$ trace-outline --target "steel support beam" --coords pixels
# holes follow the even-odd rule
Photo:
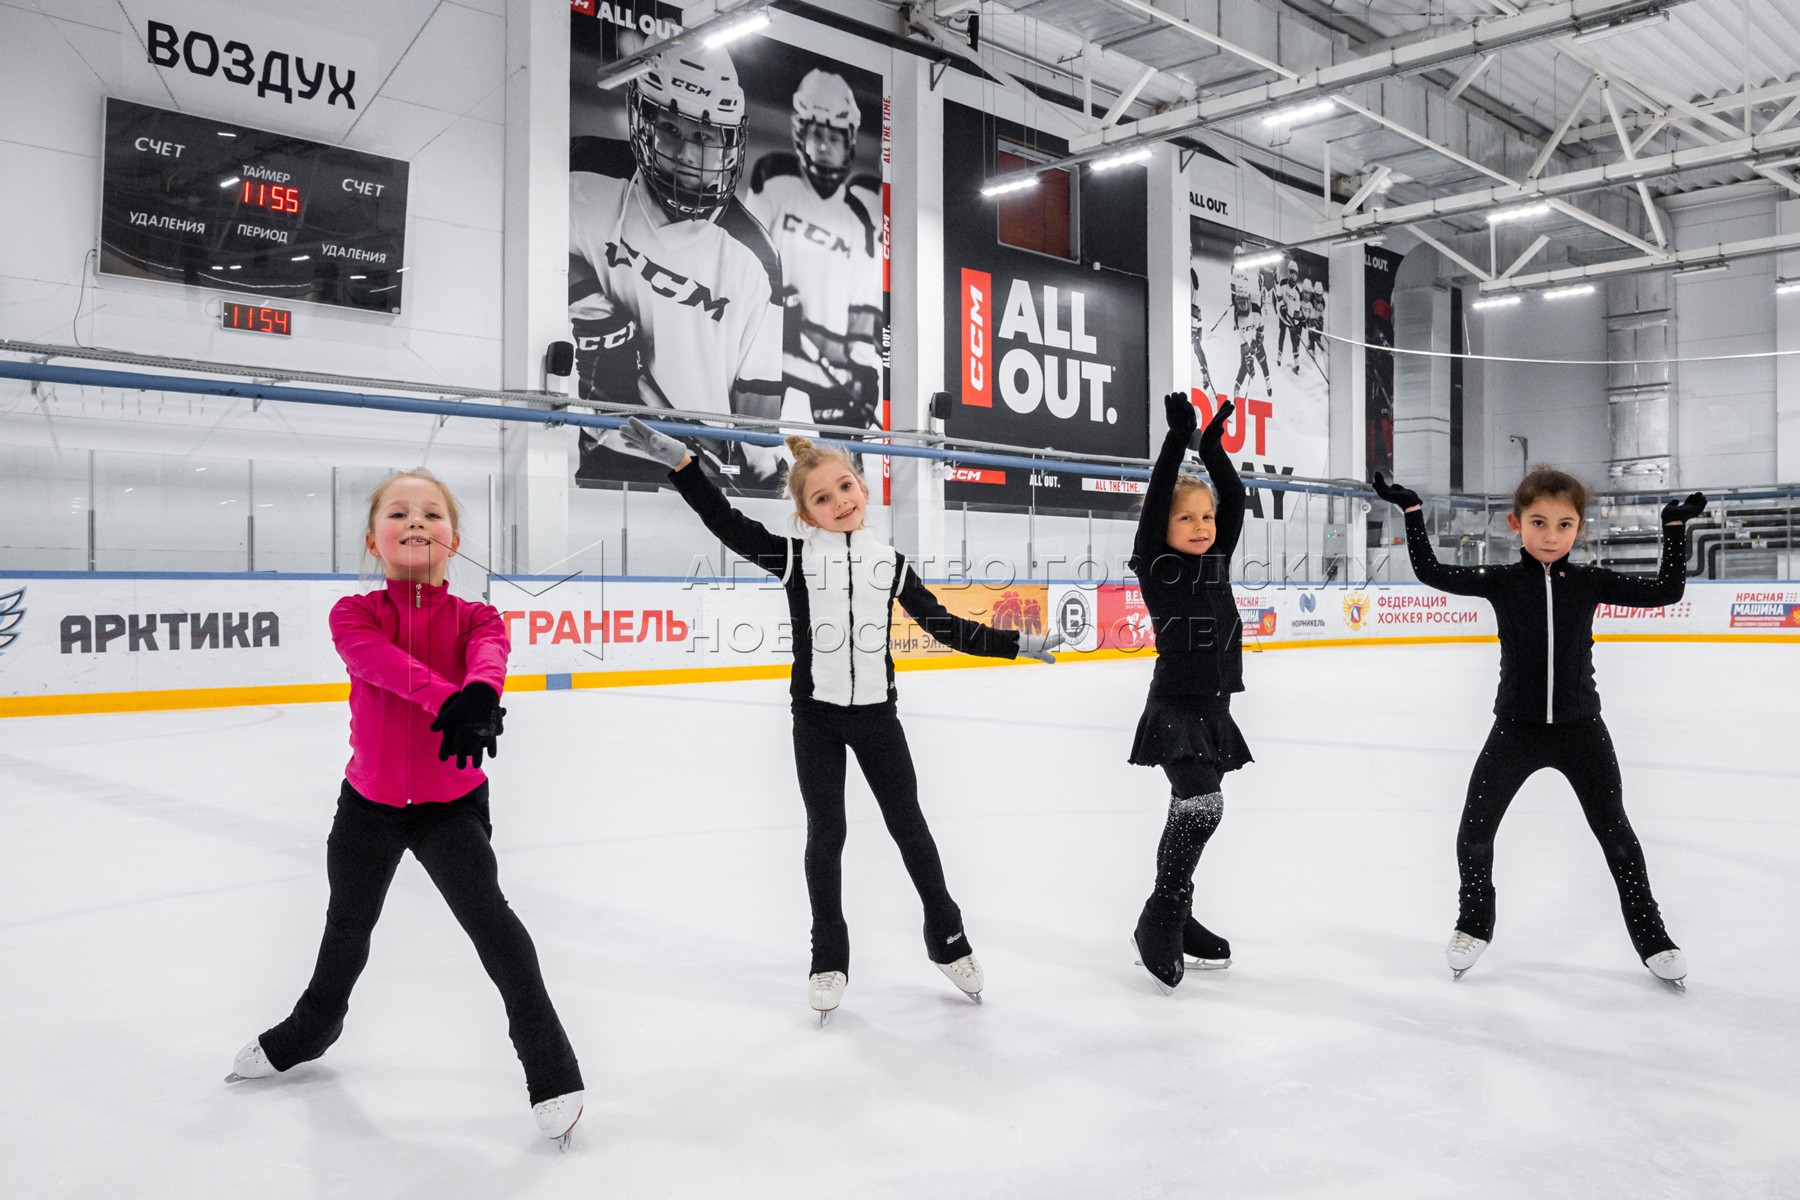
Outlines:
[[[1167,138],[1196,128],[1334,94],[1354,85],[1426,70],[1465,58],[1666,7],[1671,0],[1559,0],[1442,35],[1302,74],[1156,9],[1140,0],[1111,0],[1170,23],[1282,77],[1279,81],[1207,98],[1071,141],[1071,151],[1079,154]]]
[[[1550,241],[1549,236],[1540,234],[1530,245],[1507,269],[1498,276],[1498,281],[1510,280],[1515,274]]]
[[[1561,143],[1570,125],[1576,119],[1583,104],[1599,77],[1595,75],[1590,75],[1572,104],[1562,123],[1545,143],[1536,159],[1526,174],[1526,180],[1536,179],[1547,165]]]
[[[1772,158],[1800,152],[1800,128],[1703,145],[1546,177],[1523,183],[1510,183],[1421,202],[1330,219],[1319,223],[1313,240],[1329,240],[1477,212],[1501,204],[1530,200],[1547,200],[1703,168],[1720,166],[1760,157]],[[1498,173],[1483,169],[1482,173],[1498,178]]]
[[[1392,168],[1383,165],[1376,168],[1352,197],[1344,204],[1343,213],[1351,213],[1357,211],[1370,195],[1380,188],[1380,187],[1392,173]]]
[[[1156,67],[1145,67],[1143,72],[1134,83],[1121,92],[1113,104],[1102,118],[1101,128],[1110,128],[1116,124],[1149,83],[1160,73]]]
[[[1553,269],[1539,273],[1486,282],[1479,285],[1479,290],[1484,293],[1511,291],[1586,280],[1601,280],[1653,270],[1679,269],[1683,266],[1727,262],[1742,258],[1759,257],[1800,248],[1800,232],[1733,243],[1726,243],[1677,251],[1670,254],[1618,260],[1602,263]]]
[[[1411,230],[1412,235],[1435,249],[1453,262],[1459,265],[1479,280],[1488,281],[1493,278],[1491,272],[1478,266],[1448,245],[1422,230]]]
[[[1446,93],[1449,100],[1456,100],[1494,61],[1496,54],[1488,53],[1478,57],[1460,74]]]

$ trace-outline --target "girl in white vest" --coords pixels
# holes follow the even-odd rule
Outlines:
[[[916,774],[897,712],[888,633],[895,600],[934,639],[963,653],[1005,659],[1031,657],[1050,664],[1063,635],[1000,631],[947,612],[900,553],[865,527],[868,489],[848,453],[795,436],[785,439],[794,459],[787,480],[799,536],[780,536],[734,509],[693,460],[687,446],[633,418],[622,432],[630,449],[669,468],[675,488],[716,536],[741,557],[781,580],[789,603],[794,657],[791,686],[796,766],[807,817],[805,868],[813,921],[809,999],[822,1024],[841,1001],[849,970],[849,936],[841,905],[841,859],[845,838],[845,752],[854,752],[924,906],[927,957],[978,1004],[984,978],[945,882],[939,855],[918,802]]]

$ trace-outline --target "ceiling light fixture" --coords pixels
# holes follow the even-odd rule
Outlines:
[[[1487,214],[1487,220],[1490,225],[1510,222],[1532,218],[1546,214],[1551,210],[1547,201],[1530,204],[1500,209]]]
[[[1091,169],[1096,172],[1110,170],[1121,166],[1148,161],[1151,156],[1151,151],[1147,146],[1093,161],[1090,165]]]
[[[1578,44],[1584,44],[1600,40],[1624,33],[1670,22],[1670,15],[1668,11],[1659,9],[1637,16],[1612,22],[1574,35],[1571,40]]]
[[[1265,128],[1273,128],[1324,115],[1333,111],[1337,107],[1334,99],[1326,98],[1321,100],[1274,112],[1264,117],[1262,123]]]
[[[984,186],[981,190],[981,195],[989,198],[1040,186],[1036,175],[1009,182]]]
[[[743,38],[768,27],[771,23],[771,17],[765,12],[760,12],[745,20],[737,23],[706,38],[704,43],[707,48],[717,48]]]

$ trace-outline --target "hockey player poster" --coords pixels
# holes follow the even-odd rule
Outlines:
[[[1211,417],[1221,397],[1233,399],[1236,407],[1223,444],[1247,473],[1322,477],[1329,471],[1329,357],[1324,335],[1329,284],[1328,259],[1302,250],[1269,251],[1257,239],[1196,217],[1190,221],[1190,385],[1203,422]],[[1282,492],[1274,492],[1272,507],[1256,515],[1278,520],[1285,516]]]
[[[1079,223],[1067,258],[1000,243],[998,205],[978,192],[981,180],[993,173],[1010,136],[1036,136],[964,106],[945,102],[945,376],[952,397],[945,431],[954,438],[1099,455],[1141,458],[1148,453],[1146,281],[1142,273],[1146,233],[1143,173],[1081,174],[1077,201],[1064,210],[1063,235],[1072,219]],[[1048,471],[959,466],[945,482],[946,500],[978,505],[1121,511],[1136,504],[1141,484]],[[1046,151],[1058,144],[1039,138]]]
[[[657,40],[679,29],[680,10],[668,5],[574,5],[571,17],[570,319],[580,396],[586,400],[872,429],[885,429],[886,262],[882,140],[884,77],[768,38],[754,36],[723,47],[687,46],[663,54],[641,73],[604,89],[594,82],[603,67],[644,47],[646,23]],[[722,488],[743,494],[772,496],[781,490],[786,451],[694,437],[695,457]],[[582,432],[578,484],[667,481],[663,468],[617,450],[619,434]]]

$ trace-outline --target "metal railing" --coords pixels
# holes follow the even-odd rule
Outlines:
[[[387,469],[320,466],[297,446],[271,442],[268,454],[250,458],[0,445],[0,572],[360,573],[371,567],[362,550],[368,494]],[[685,576],[728,557],[672,493],[647,488],[573,488],[570,481],[493,474],[448,480],[463,506],[463,572]],[[1249,584],[1410,580],[1401,515],[1354,481],[1310,480],[1250,476],[1251,504],[1233,575]],[[1068,506],[1065,491],[1033,488],[1028,504],[1012,507],[951,504],[943,514],[942,556],[919,563],[934,578],[1123,580],[1136,522],[1130,513]],[[444,390],[436,399],[207,377],[187,378],[0,358],[0,378],[142,391],[413,412],[474,419],[609,428],[622,422],[621,414],[551,408],[546,395]],[[1713,496],[1706,515],[1689,526],[1689,570],[1694,578],[1796,579],[1800,567],[1794,552],[1799,486],[1732,490]],[[841,440],[859,453],[1056,471],[1139,480],[1148,476],[1148,462],[973,445],[935,435],[897,435],[921,444]],[[1475,565],[1513,560],[1519,544],[1506,525],[1507,497],[1462,495],[1428,498],[1425,514],[1441,559]],[[1658,554],[1660,497],[1623,493],[1596,496],[1578,557],[1623,570],[1652,570]],[[546,483],[567,491],[566,538],[547,552],[523,553],[527,533],[508,521],[513,493]],[[792,517],[785,499],[740,501],[749,514],[777,529]],[[708,436],[767,444],[778,440],[772,431],[712,428]],[[421,448],[395,440],[391,460],[396,468],[414,464]],[[880,534],[893,537],[891,510],[876,505],[870,519]],[[311,381],[357,382],[313,375]]]

